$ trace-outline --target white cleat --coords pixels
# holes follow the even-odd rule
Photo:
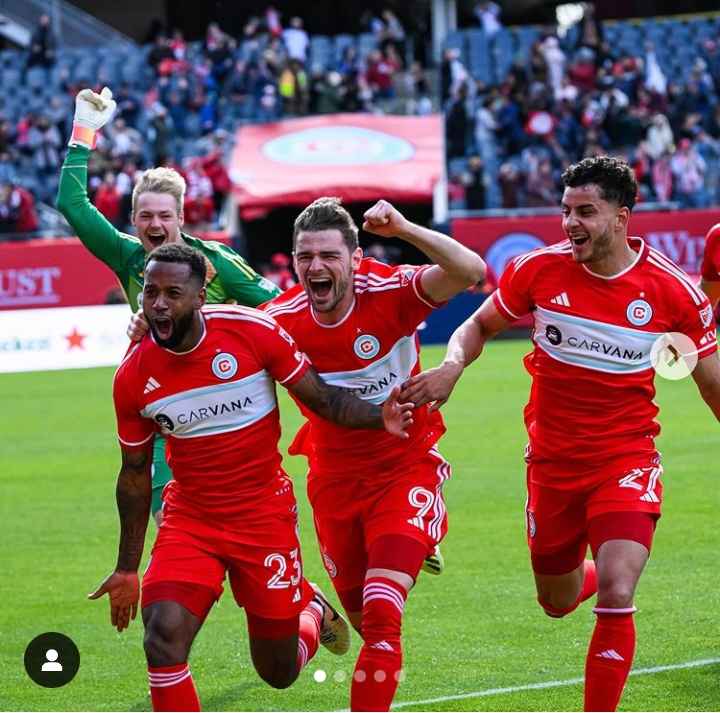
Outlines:
[[[335,609],[316,584],[310,583],[315,593],[313,600],[320,605],[323,611],[323,616],[320,634],[320,643],[331,653],[335,655],[343,655],[347,653],[350,647],[350,627],[342,614]]]
[[[426,557],[421,568],[421,570],[431,575],[438,576],[443,572],[445,566],[444,559],[440,550],[439,545],[436,545],[432,553]]]

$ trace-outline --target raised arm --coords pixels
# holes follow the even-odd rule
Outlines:
[[[135,619],[139,600],[139,582],[137,573],[143,552],[145,535],[149,517],[152,493],[151,476],[152,452],[152,440],[143,449],[129,449],[122,446],[122,462],[117,482],[116,493],[117,505],[120,521],[120,540],[116,568],[88,598],[97,599],[107,593],[110,597],[111,615],[111,622],[120,632],[127,627],[131,619]]]
[[[58,209],[69,222],[85,246],[99,259],[116,271],[123,268],[125,251],[137,249],[137,240],[120,232],[91,204],[87,192],[88,161],[94,142],[95,132],[111,118],[115,103],[111,99],[103,99],[105,109],[98,109],[94,101],[102,97],[86,88],[77,95],[73,132],[61,171],[56,204]]]
[[[301,379],[289,387],[289,391],[308,408],[322,417],[339,425],[352,428],[369,429],[385,429],[390,433],[401,438],[408,438],[407,430],[413,422],[412,415],[413,403],[398,403],[399,388],[395,388],[382,406],[375,405],[351,395],[348,391],[328,384],[322,380],[314,368],[310,368]]]
[[[703,399],[709,407],[719,422],[720,420],[720,359],[717,352],[702,359],[700,359],[692,374],[694,380]]]
[[[419,406],[426,403],[432,403],[430,409],[434,410],[441,407],[448,399],[465,368],[471,364],[482,352],[486,342],[500,332],[506,329],[510,324],[499,312],[492,298],[487,298],[478,310],[457,328],[450,338],[443,362],[437,367],[426,370],[408,380],[404,385],[399,399],[412,402]]]
[[[363,225],[364,230],[383,237],[397,237],[416,247],[435,263],[432,267],[425,271],[421,276],[422,286],[426,293],[434,302],[443,302],[484,279],[486,272],[485,263],[477,254],[450,237],[408,221],[402,214],[387,201],[381,200],[368,210],[364,215],[365,221]]]

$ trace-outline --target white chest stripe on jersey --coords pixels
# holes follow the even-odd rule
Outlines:
[[[324,372],[319,375],[328,383],[346,389],[359,398],[366,400],[374,404],[382,404],[388,397],[392,388],[403,383],[410,375],[419,358],[414,336],[406,336],[398,340],[387,354],[361,369],[339,372]]]
[[[561,314],[538,306],[535,312],[535,325],[533,337],[536,344],[550,356],[564,363],[599,371],[611,373],[636,373],[652,368],[650,353],[652,345],[661,334],[634,329],[569,315]]]
[[[161,426],[163,434],[179,438],[190,438],[213,435],[242,429],[255,423],[275,409],[277,405],[273,378],[264,370],[252,375],[229,383],[224,383],[188,390],[147,404],[140,414],[144,417],[152,419]]]

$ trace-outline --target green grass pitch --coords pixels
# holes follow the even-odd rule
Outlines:
[[[3,562],[2,613],[0,620],[0,709],[8,711],[81,710],[150,710],[140,620],[119,636],[110,626],[107,599],[93,603],[84,598],[113,567],[118,546],[114,486],[119,460],[111,402],[111,369],[0,375],[1,509]],[[447,567],[442,577],[421,576],[406,609],[404,636],[406,678],[395,697],[398,705],[439,698],[431,703],[400,706],[405,710],[581,710],[583,689],[577,684],[447,700],[456,695],[581,677],[593,619],[588,603],[562,622],[545,618],[535,601],[523,530],[524,480],[522,454],[525,437],[521,416],[530,382],[519,360],[529,347],[525,340],[492,343],[484,356],[465,374],[445,412],[449,430],[440,447],[455,469],[445,491],[450,515],[450,530],[443,546]],[[701,401],[691,380],[659,383],[665,475],[665,505],[652,556],[637,593],[638,648],[636,670],[720,658],[718,564],[718,424]],[[227,591],[196,641],[190,663],[205,710],[338,710],[348,707],[348,682],[359,645],[357,636],[349,656],[337,659],[322,649],[291,689],[276,692],[259,681],[250,664],[244,618]],[[720,664],[631,676],[621,706],[628,711],[720,710]],[[40,689],[24,674],[23,649],[35,635],[56,630],[72,637],[82,653],[79,674],[62,689]],[[304,489],[303,460],[286,458],[286,468],[294,475],[300,508],[306,574],[332,592],[318,557]],[[285,446],[300,418],[281,389]],[[442,348],[425,349],[425,366],[438,363]],[[327,681],[317,684],[312,675],[320,668],[327,672]],[[145,553],[146,559],[155,529],[151,526]]]

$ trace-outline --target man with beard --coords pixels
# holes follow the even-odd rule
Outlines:
[[[654,402],[654,366],[659,372],[676,364],[692,375],[705,402],[720,420],[720,371],[713,314],[707,298],[673,262],[637,237],[628,237],[628,225],[638,189],[631,167],[619,159],[602,156],[584,159],[563,173],[562,228],[568,239],[515,258],[506,269],[494,294],[452,335],[443,364],[410,379],[401,397],[419,404],[432,402],[435,409],[444,404],[464,369],[482,353],[485,343],[523,316],[532,313],[534,350],[524,360],[533,382],[525,419],[529,440],[525,458],[528,465],[527,535],[539,604],[550,617],[564,617],[597,592],[596,623],[585,660],[585,711],[615,711],[632,665],[636,646],[634,592],[649,555],[662,500],[661,463],[654,441],[660,429],[655,419],[658,409]],[[589,543],[593,559],[585,559]]]
[[[184,243],[200,251],[205,257],[207,269],[206,300],[211,303],[234,303],[255,307],[280,293],[277,287],[257,274],[240,255],[221,243],[197,239],[182,232],[185,182],[182,176],[173,169],[160,167],[143,172],[133,189],[131,221],[137,231],[137,237],[120,232],[91,205],[86,192],[88,161],[96,140],[96,134],[111,118],[117,106],[107,86],[99,95],[86,88],[77,94],[72,135],[60,178],[57,206],[75,230],[82,243],[115,273],[133,311],[140,307],[146,254],[158,246],[168,243]],[[165,439],[157,438],[154,443],[152,512],[159,526],[162,518],[162,491],[173,475],[165,461]]]
[[[354,627],[360,632],[364,641],[352,680],[350,709],[366,711],[389,710],[402,672],[401,624],[405,602],[425,559],[432,553],[448,529],[442,487],[452,471],[435,446],[446,429],[438,412],[429,415],[427,407],[416,410],[409,440],[401,443],[376,431],[351,431],[300,405],[308,420],[294,440],[289,452],[305,454],[309,459],[308,492],[324,563],[339,597]],[[365,213],[364,229],[384,238],[399,237],[422,251],[437,264],[388,266],[362,257],[356,225],[338,199],[323,197],[311,203],[294,223],[294,266],[300,282],[265,308],[293,337],[300,348],[312,359],[324,380],[376,405],[386,402],[395,387],[420,370],[417,327],[434,308],[484,278],[485,265],[478,255],[446,236],[411,223],[387,201],[380,201]]]
[[[167,437],[175,476],[166,489],[165,517],[143,579],[141,604],[153,711],[201,710],[187,661],[192,643],[211,607],[221,594],[226,571],[236,602],[246,610],[252,660],[259,675],[274,688],[289,687],[322,641],[333,653],[345,653],[349,645],[349,628],[324,597],[303,579],[297,531],[297,509],[291,482],[282,469],[277,443],[281,432],[274,383],[281,382],[304,407],[345,428],[384,429],[393,437],[408,438],[407,430],[412,424],[412,404],[398,404],[396,387],[382,406],[370,404],[322,381],[294,340],[269,315],[247,307],[205,305],[206,259],[199,251],[177,242],[159,247],[148,256],[144,273],[143,311],[152,333],[131,347],[115,375],[113,392],[122,457],[117,486],[117,501],[121,524],[119,554],[115,570],[89,598],[110,595],[112,624],[121,632],[136,615],[139,597],[138,574],[151,502],[150,468],[153,436],[158,429]]]

